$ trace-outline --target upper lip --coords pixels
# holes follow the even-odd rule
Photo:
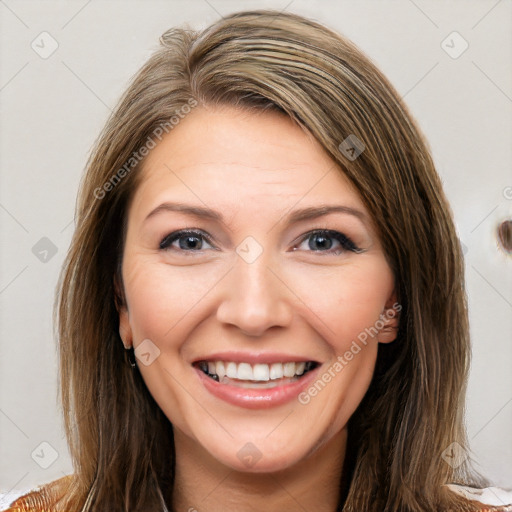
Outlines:
[[[298,355],[279,353],[245,352],[216,352],[199,357],[194,359],[192,365],[204,361],[223,361],[240,363],[245,362],[251,364],[264,364],[295,362],[308,362],[310,361],[317,362],[315,359]]]

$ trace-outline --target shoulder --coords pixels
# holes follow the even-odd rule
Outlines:
[[[498,487],[476,488],[457,484],[448,484],[447,487],[452,491],[468,499],[477,501],[489,507],[482,510],[486,511],[512,512],[512,491],[503,489]]]
[[[43,485],[31,491],[16,499],[2,512],[61,512],[63,509],[56,504],[65,496],[72,480],[72,474]],[[512,491],[496,487],[489,487],[481,489],[457,484],[447,484],[446,486],[452,491],[468,499],[479,502],[486,506],[481,512],[512,512]],[[5,504],[0,502],[1,505]]]
[[[1,510],[4,512],[59,512],[63,510],[57,503],[65,496],[73,478],[71,474],[40,486],[19,497],[11,503],[5,503],[9,507]]]

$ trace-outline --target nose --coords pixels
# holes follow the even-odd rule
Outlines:
[[[278,272],[270,267],[269,262],[263,254],[255,262],[248,263],[238,256],[232,270],[223,281],[222,299],[217,311],[217,319],[224,324],[235,326],[248,336],[260,336],[273,327],[285,327],[289,325],[292,319],[292,304],[290,299],[293,295],[288,284],[278,276]]]

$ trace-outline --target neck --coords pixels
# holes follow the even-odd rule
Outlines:
[[[236,471],[210,457],[206,461],[198,455],[201,450],[194,441],[176,429],[174,435],[176,455],[176,466],[174,484],[173,510],[177,512],[224,512],[228,510],[237,510],[237,512],[252,512],[265,510],[265,512],[315,510],[315,512],[336,512],[338,504],[347,439],[346,427],[316,451],[290,468],[272,473],[255,473]]]

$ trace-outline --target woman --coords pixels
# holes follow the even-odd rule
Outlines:
[[[344,37],[300,16],[269,11],[235,13],[199,33],[172,28],[162,36],[160,47],[133,80],[97,142],[80,189],[75,233],[61,278],[57,301],[63,411],[75,473],[17,500],[9,510],[124,511],[163,510],[214,511],[236,510],[393,511],[512,510],[510,495],[501,494],[494,506],[486,495],[500,490],[476,490],[488,484],[469,467],[462,413],[469,358],[469,341],[461,253],[449,208],[424,138],[393,87],[366,57]]]

